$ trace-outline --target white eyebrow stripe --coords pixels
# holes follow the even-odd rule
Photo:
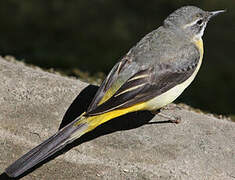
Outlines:
[[[183,28],[186,28],[195,24],[196,24],[199,19],[196,19],[196,20],[183,26]]]
[[[144,78],[150,76],[148,74],[144,74],[142,75],[136,76],[132,78],[127,81],[128,82],[138,79]]]
[[[127,89],[121,92],[114,96],[115,97],[120,96],[120,95],[125,93],[136,89],[141,87],[145,85],[147,83],[143,83],[143,84],[138,85]]]

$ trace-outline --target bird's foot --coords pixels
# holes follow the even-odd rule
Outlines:
[[[159,113],[158,114],[158,115],[169,120],[169,121],[173,123],[178,124],[181,122],[181,118],[180,117],[172,116],[164,114],[161,112]]]
[[[178,117],[167,115],[163,113],[159,110],[154,110],[156,111],[151,111],[152,114],[157,115],[166,119],[167,119],[172,123],[179,124],[181,122],[181,118],[179,117]]]

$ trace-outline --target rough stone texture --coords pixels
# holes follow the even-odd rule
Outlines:
[[[153,116],[147,112],[141,112],[135,113],[112,120],[76,141],[52,158],[42,163],[35,169],[23,175],[23,179],[145,179],[235,179],[235,123],[224,119],[218,119],[214,117],[189,111],[185,109],[175,109],[171,110],[165,110],[163,113],[174,116],[180,116],[183,121],[179,124],[165,123],[165,119],[158,116]],[[6,174],[3,173],[5,168],[22,155],[57,131],[58,127],[66,124],[85,109],[89,103],[97,88],[86,84],[81,81],[42,71],[38,68],[30,68],[21,63],[8,62],[0,58],[0,155],[0,168],[1,178],[7,178]]]

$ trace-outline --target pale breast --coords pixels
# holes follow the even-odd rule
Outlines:
[[[202,62],[203,52],[203,43],[202,39],[199,40],[195,42],[195,43],[199,50],[200,54],[200,59],[198,64],[195,70],[191,76],[186,80],[182,83],[177,85],[169,90],[150,100],[147,103],[147,109],[150,110],[156,110],[167,105],[167,104],[171,103],[187,88],[191,83],[194,79],[200,68]]]

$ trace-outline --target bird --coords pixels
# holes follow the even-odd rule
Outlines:
[[[52,136],[31,150],[5,169],[5,173],[10,177],[17,177],[63,148],[74,140],[91,131],[100,125],[110,120],[128,113],[145,110],[153,112],[156,112],[163,107],[171,103],[191,84],[199,70],[202,63],[203,55],[203,42],[202,37],[207,24],[211,18],[225,11],[226,10],[212,11],[205,11],[195,6],[183,6],[170,14],[163,22],[161,26],[146,35],[121,58],[114,66],[101,84],[97,92],[87,110],[67,125],[58,131]]]

